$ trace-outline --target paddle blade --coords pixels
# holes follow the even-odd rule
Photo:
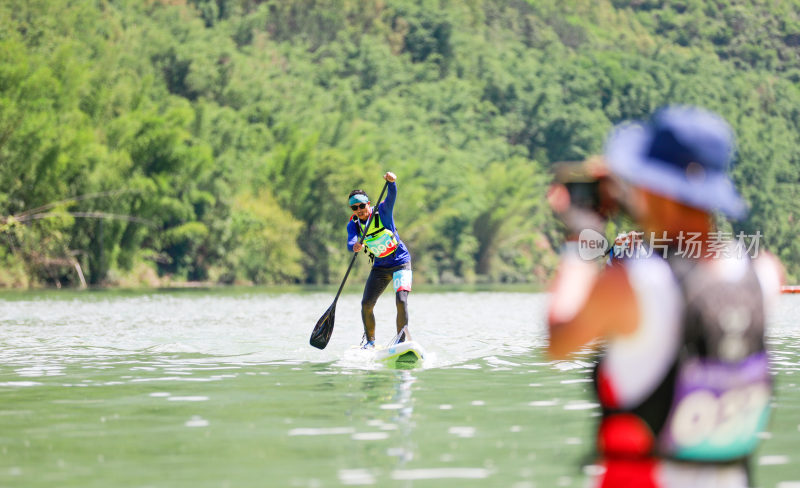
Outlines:
[[[330,339],[334,327],[335,311],[335,304],[334,302],[318,321],[311,334],[310,341],[310,345],[319,349],[324,349],[327,345]]]

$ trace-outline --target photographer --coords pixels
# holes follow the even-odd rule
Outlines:
[[[728,124],[714,114],[692,107],[669,107],[657,112],[649,122],[622,126],[613,132],[605,150],[610,174],[628,185],[625,195],[616,195],[644,233],[643,239],[658,237],[665,250],[622,260],[619,266],[604,267],[577,254],[577,237],[587,229],[602,233],[605,219],[601,205],[583,203],[564,185],[553,187],[547,198],[570,232],[553,286],[548,313],[550,357],[563,358],[600,338],[604,344],[593,378],[602,413],[597,431],[596,449],[600,468],[595,487],[750,487],[748,461],[768,418],[771,386],[764,343],[764,304],[778,294],[782,275],[778,261],[764,251],[754,261],[715,241],[712,214],[716,210],[732,218],[741,218],[746,211],[727,174],[733,151],[733,136]],[[690,256],[682,246],[687,234],[700,236],[694,253]]]

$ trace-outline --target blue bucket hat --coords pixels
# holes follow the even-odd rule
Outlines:
[[[672,106],[659,110],[650,121],[643,123],[629,123],[618,126],[612,133],[606,146],[607,163],[611,171],[635,186],[640,187],[690,206],[710,211],[717,210],[732,218],[738,219],[746,215],[746,206],[737,192],[728,174],[733,155],[734,138],[732,129],[720,116],[700,108],[692,107]]]

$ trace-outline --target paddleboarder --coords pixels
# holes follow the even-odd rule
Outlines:
[[[367,194],[362,190],[353,190],[348,196],[348,203],[353,213],[347,224],[348,239],[347,244],[348,250],[357,253],[363,251],[371,258],[372,267],[364,289],[361,305],[361,312],[364,329],[363,348],[373,348],[375,344],[375,322],[374,307],[379,297],[391,281],[395,294],[397,311],[396,326],[398,335],[408,323],[408,295],[411,290],[412,282],[411,255],[396,230],[393,214],[397,193],[396,175],[390,171],[383,176],[387,183],[387,198],[373,207]],[[365,234],[363,244],[358,241]],[[406,338],[401,337],[399,343]]]
[[[772,388],[764,337],[765,313],[781,287],[782,272],[778,259],[761,249],[756,259],[736,245],[736,240],[722,241],[713,226],[713,211],[734,219],[743,217],[747,211],[728,174],[733,152],[733,133],[727,123],[717,115],[696,107],[668,107],[657,112],[650,121],[622,126],[615,130],[607,143],[606,156],[611,172],[628,185],[626,208],[644,234],[647,255],[619,261],[619,265],[602,267],[581,255],[580,233],[588,226],[594,234],[602,233],[604,222],[592,209],[571,204],[567,192],[550,192],[549,201],[565,224],[580,223],[584,228],[569,228],[576,240],[567,242],[553,287],[548,313],[550,357],[560,359],[591,344],[603,344],[593,379],[601,410],[597,432],[598,473],[594,487],[752,487],[749,463],[769,416]],[[695,236],[692,246],[688,246],[688,236]]]

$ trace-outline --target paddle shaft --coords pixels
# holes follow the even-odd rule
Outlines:
[[[361,236],[358,242],[362,245],[366,235],[366,228],[368,230],[375,213],[378,211],[378,207],[388,186],[388,180],[384,185],[374,208],[375,209],[370,215],[367,221]],[[337,302],[343,288],[352,268],[358,253],[354,252],[350,263],[334,299],[333,304]]]

